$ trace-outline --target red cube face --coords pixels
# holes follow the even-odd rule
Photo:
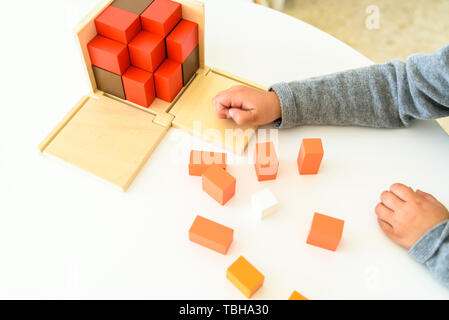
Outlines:
[[[169,59],[176,61],[183,64],[188,57],[196,47],[198,44],[199,39],[198,36],[198,24],[187,20],[181,20],[181,21],[170,34],[166,37],[167,54]]]
[[[182,77],[182,68],[180,63],[173,61],[169,59],[166,59],[154,74],[155,83],[156,91],[156,96],[161,99],[168,102],[172,102],[182,88],[183,84]]]
[[[127,46],[123,44],[116,41],[111,40],[101,36],[96,36],[92,41],[88,43],[88,49],[90,56],[92,64],[100,68],[116,74],[121,75],[127,70],[130,64],[128,51]]]
[[[155,98],[155,94],[153,74],[140,69],[134,67],[130,67],[125,73],[122,77],[126,98],[127,100],[137,104],[144,107],[149,107]]]
[[[171,32],[176,25],[182,18],[182,7],[179,3],[168,0],[155,0],[141,15],[142,28],[147,31],[165,37]]]
[[[256,145],[254,157],[256,174],[259,181],[263,181],[272,180],[276,179],[278,171],[279,166],[279,162],[273,142],[265,142],[263,143],[257,143]]]
[[[149,72],[154,72],[159,66],[166,57],[165,47],[165,43],[164,38],[158,35],[154,34],[145,31],[141,31],[131,42],[128,46],[131,62],[132,65],[139,68]]]
[[[141,25],[140,21],[139,16],[133,13],[111,6],[109,6],[95,19],[95,23],[98,34],[113,40],[120,42],[124,44],[128,44],[141,30]]]

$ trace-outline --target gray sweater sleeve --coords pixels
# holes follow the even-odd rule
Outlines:
[[[430,55],[419,54],[409,57],[406,62],[393,61],[382,65],[376,65],[315,78],[287,83],[278,83],[271,87],[277,94],[281,103],[283,117],[274,124],[279,128],[287,128],[300,125],[351,125],[390,128],[408,126],[413,119],[435,119],[449,115],[449,45]]]
[[[436,226],[426,233],[409,251],[409,255],[418,262],[426,265],[434,277],[447,287],[449,288],[449,220],[448,220]]]

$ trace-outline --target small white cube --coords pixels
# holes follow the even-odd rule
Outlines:
[[[279,204],[277,199],[270,189],[266,188],[258,192],[253,195],[251,200],[252,204],[252,210],[254,214],[256,214],[259,219],[262,219],[274,213],[278,210]]]

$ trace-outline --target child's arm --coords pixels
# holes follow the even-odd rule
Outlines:
[[[384,233],[397,243],[408,249],[410,256],[420,263],[425,264],[433,276],[443,284],[449,288],[449,211],[435,198],[429,194],[418,190],[415,192],[410,188],[402,184],[393,184],[389,191],[382,192],[381,201],[377,206],[375,210],[378,217],[378,222]]]
[[[382,65],[378,65],[305,80],[286,83],[279,83],[272,86],[274,92],[262,93],[250,88],[238,87],[225,91],[215,97],[213,103],[219,118],[233,118],[238,124],[265,124],[276,120],[276,125],[281,128],[310,124],[345,125],[353,125],[390,128],[406,126],[414,119],[431,119],[449,116],[449,45],[431,55],[415,55],[408,58],[406,63],[395,61]]]

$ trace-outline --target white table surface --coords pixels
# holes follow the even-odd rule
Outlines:
[[[449,138],[434,121],[415,123],[410,130],[383,130],[310,126],[279,132],[280,171],[277,181],[257,183],[253,167],[240,158],[240,164],[230,165],[229,170],[237,179],[237,195],[223,208],[201,190],[200,178],[187,176],[187,154],[192,147],[214,148],[175,129],[171,129],[126,194],[76,168],[40,155],[35,147],[88,89],[87,83],[70,29],[96,4],[95,0],[47,1],[45,10],[35,1],[17,3],[10,0],[0,15],[0,34],[4,44],[0,53],[1,78],[0,157],[0,298],[161,298],[238,299],[244,297],[225,278],[226,268],[242,254],[266,276],[264,287],[253,297],[257,299],[286,299],[294,289],[313,299],[357,299],[424,298],[449,299],[449,291],[433,280],[425,268],[411,260],[405,251],[383,235],[377,224],[373,209],[381,192],[393,182],[400,181],[435,194],[442,201],[449,205],[448,183]],[[277,81],[298,79],[368,65],[370,61],[339,41],[302,22],[266,8],[244,3],[206,1],[206,59],[208,64],[267,85]],[[189,242],[187,232],[197,213],[235,228],[235,238],[228,255],[224,256]],[[335,253],[304,244],[314,211],[345,219],[346,223],[342,243]],[[301,139],[307,137],[322,137],[325,150],[325,157],[320,173],[313,177],[298,176],[295,163]],[[278,213],[263,221],[255,220],[250,211],[250,195],[268,185],[280,199],[281,207]],[[20,19],[9,12],[21,12]]]

